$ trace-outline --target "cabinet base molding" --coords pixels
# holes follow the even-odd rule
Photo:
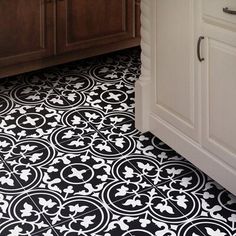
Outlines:
[[[236,194],[236,185],[234,181],[236,178],[236,171],[228,165],[222,161],[218,159],[210,153],[202,148],[201,146],[189,138],[178,131],[178,130],[171,126],[166,122],[158,118],[154,113],[149,116],[149,120],[151,129],[150,131],[164,142],[165,142],[178,153],[183,156],[192,163],[216,181],[234,194]]]
[[[97,56],[103,54],[108,53],[133,47],[141,45],[140,44],[140,38],[133,38],[135,39],[130,39],[126,41],[117,42],[113,44],[105,45],[98,47],[91,48],[78,51],[75,51],[42,59],[19,64],[6,67],[0,68],[0,78],[3,78],[8,76],[12,76],[18,74],[41,69],[57,65],[90,57]]]
[[[135,105],[136,103],[135,110],[135,124],[136,128],[140,130],[141,132],[145,132],[149,130],[149,123],[147,117],[148,112],[149,114],[150,107],[149,109],[150,99],[150,82],[151,81],[140,78],[135,84]]]

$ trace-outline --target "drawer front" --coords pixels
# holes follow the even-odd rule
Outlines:
[[[224,12],[223,9],[224,8],[228,8],[228,10],[235,11],[236,11],[236,0],[204,0],[202,1],[203,7],[203,16],[204,20],[208,21],[211,23],[227,25],[231,28],[233,27],[236,31],[236,14],[228,13]]]

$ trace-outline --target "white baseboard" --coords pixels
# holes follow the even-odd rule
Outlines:
[[[149,119],[150,123],[150,127],[156,127],[150,130],[153,134],[159,138],[173,149],[192,163],[228,190],[234,194],[236,194],[236,185],[234,181],[236,180],[236,170],[231,167],[218,158],[202,148],[199,144],[195,142],[191,139],[184,135],[175,128],[171,126],[166,122],[160,119],[155,115],[150,115]]]
[[[149,131],[149,121],[147,118],[147,114],[149,114],[150,110],[150,82],[149,80],[145,80],[139,79],[135,84],[135,124],[136,128],[142,132],[143,132]]]

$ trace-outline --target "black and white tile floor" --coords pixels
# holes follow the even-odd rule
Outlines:
[[[139,49],[133,49],[116,53],[10,78],[0,79],[0,236],[78,236],[197,236],[236,236],[236,197],[231,194],[150,133],[142,134],[134,128],[134,84],[140,73]]]

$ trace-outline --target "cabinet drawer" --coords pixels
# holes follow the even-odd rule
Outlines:
[[[236,1],[234,0],[204,0],[202,1],[203,7],[203,18],[210,23],[227,25],[231,28],[233,27],[236,31],[236,14],[232,14],[224,12],[223,9],[224,8],[228,8],[229,10],[236,11]]]

